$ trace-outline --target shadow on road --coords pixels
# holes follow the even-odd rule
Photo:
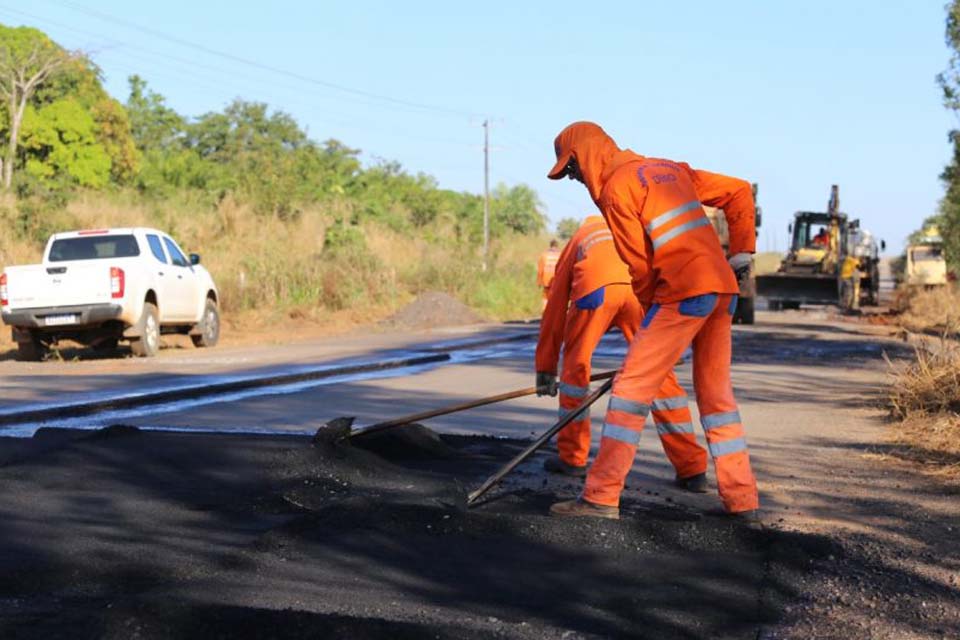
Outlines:
[[[292,610],[283,637],[310,637],[342,628],[359,638],[432,637],[545,637],[575,631],[581,637],[752,638],[796,595],[791,576],[831,550],[830,543],[812,536],[747,530],[721,519],[682,517],[633,502],[632,516],[620,521],[558,521],[542,515],[555,496],[548,491],[508,496],[468,514],[404,499],[396,480],[416,487],[439,481],[419,464],[413,470],[354,456],[319,455],[303,439],[155,434],[117,429],[59,443],[0,468],[5,490],[0,496],[0,629],[19,638],[76,637],[122,638],[135,628],[142,639],[202,631],[239,638],[257,637],[278,620],[270,611]],[[478,455],[439,465],[441,472],[456,467],[464,483],[475,483],[517,448],[517,443],[485,439]],[[292,488],[314,500],[306,511],[284,498]]]

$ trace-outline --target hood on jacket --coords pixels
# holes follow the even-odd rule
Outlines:
[[[559,133],[554,143],[557,160],[547,177],[551,179],[560,179],[567,175],[567,167],[571,158],[576,159],[585,184],[594,202],[598,201],[603,185],[603,178],[609,163],[620,151],[619,147],[599,125],[591,122],[582,121],[570,124]]]

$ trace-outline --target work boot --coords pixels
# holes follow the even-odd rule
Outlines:
[[[736,512],[725,512],[724,515],[731,520],[736,522],[750,529],[759,531],[763,529],[763,526],[759,516],[759,510],[753,509],[755,510],[751,510]]]
[[[619,508],[591,503],[579,498],[560,502],[553,504],[550,508],[550,513],[553,516],[564,517],[595,517],[618,520],[620,519]]]
[[[675,485],[680,488],[693,493],[708,493],[708,487],[706,473],[701,473],[696,475],[685,478],[676,477],[675,481]]]
[[[566,463],[558,456],[551,456],[546,459],[543,464],[543,468],[548,472],[566,475],[581,478],[586,476],[587,470],[587,465],[579,466],[571,465]]]

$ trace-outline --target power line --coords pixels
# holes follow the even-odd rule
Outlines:
[[[408,131],[382,127],[367,120],[361,123],[356,118],[365,119],[356,112],[348,114],[327,109],[301,100],[304,93],[300,88],[270,79],[254,78],[234,72],[139,47],[92,32],[76,28],[15,9],[0,5],[0,12],[22,16],[34,21],[46,24],[78,34],[103,40],[111,47],[123,49],[122,53],[111,51],[101,53],[99,57],[109,57],[120,55],[149,62],[167,68],[160,71],[152,70],[151,75],[188,83],[209,91],[212,79],[216,79],[222,86],[224,79],[236,79],[235,87],[248,90],[253,86],[257,85],[283,89],[297,95],[296,103],[302,111],[321,115],[328,121],[339,126],[359,130],[372,131],[391,137],[458,147],[473,147],[472,143],[445,138],[438,138],[412,134]],[[142,74],[143,70],[122,63],[112,62],[111,67],[132,74]],[[206,69],[216,74],[215,78],[197,71]],[[382,106],[368,101],[360,101],[372,107]],[[161,59],[155,61],[150,56]]]
[[[62,0],[48,0],[48,1],[98,19],[144,33],[154,37],[244,65],[295,79],[299,81],[324,87],[345,93],[382,101],[390,104],[463,117],[475,117],[479,114],[438,105],[416,102],[346,86],[265,64],[174,36],[73,3]]]
[[[74,33],[104,41],[111,45],[121,47],[129,51],[135,51],[164,60],[185,65],[184,67],[177,67],[178,71],[185,69],[188,74],[198,68],[211,71],[217,74],[217,80],[230,76],[241,79],[248,84],[263,84],[303,93],[303,87],[284,83],[272,76],[255,77],[203,63],[195,59],[185,59],[169,53],[162,53],[94,32],[81,29],[17,9],[0,5],[0,10],[39,23],[48,25]],[[333,99],[344,100],[373,107],[388,108],[407,113],[424,113],[420,109],[413,107],[403,107],[399,105],[386,105],[371,99],[358,96],[339,96],[335,98],[328,96]],[[337,113],[336,115],[342,116],[345,114]]]

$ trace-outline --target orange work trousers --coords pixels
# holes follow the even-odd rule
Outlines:
[[[632,342],[643,315],[642,309],[629,284],[610,284],[605,287],[603,304],[594,309],[580,309],[574,301],[568,309],[564,337],[564,350],[559,389],[560,416],[575,409],[590,392],[591,358],[603,335],[614,325],[619,327],[628,343]],[[676,378],[671,364],[653,403],[653,416],[663,447],[679,478],[685,478],[706,472],[707,452],[697,443],[686,393]],[[587,463],[591,440],[591,422],[588,408],[579,419],[573,421],[558,434],[559,457],[567,464],[581,467]]]
[[[730,376],[730,365],[732,348],[731,325],[738,296],[729,294],[706,294],[677,302],[651,306],[630,346],[625,361],[615,380],[606,415],[599,453],[588,474],[582,499],[595,504],[617,506],[627,476],[633,464],[638,443],[647,415],[656,404],[663,381],[672,376],[673,364],[692,343],[694,387],[702,424],[714,463],[720,496],[728,513],[752,510],[758,507],[757,485],[751,467],[743,428],[734,396]]]

